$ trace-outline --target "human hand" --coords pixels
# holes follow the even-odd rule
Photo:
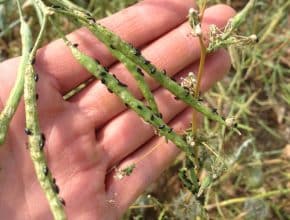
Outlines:
[[[66,202],[66,212],[69,219],[119,219],[133,201],[143,192],[145,188],[157,178],[179,153],[178,149],[171,143],[166,143],[163,138],[156,137],[151,127],[143,122],[135,113],[127,109],[116,96],[108,92],[105,86],[98,81],[94,81],[85,89],[66,102],[62,97],[66,93],[91,76],[75,61],[70,52],[60,39],[39,50],[35,66],[39,75],[38,90],[39,97],[38,104],[41,128],[46,137],[45,152],[49,167],[60,189],[60,195]],[[199,52],[198,40],[190,36],[190,28],[186,21],[187,12],[192,5],[192,0],[147,0],[102,20],[101,23],[119,35],[125,40],[142,49],[143,55],[157,66],[166,70],[169,75],[178,79],[191,71],[196,72],[198,66]],[[0,211],[2,219],[52,219],[48,204],[36,178],[30,157],[26,145],[24,110],[23,102],[21,102],[10,128],[6,142],[0,149]],[[71,41],[78,44],[81,50],[97,59],[121,80],[127,84],[129,88],[137,97],[142,98],[134,81],[123,65],[116,63],[104,46],[85,29],[80,29],[67,36]],[[147,77],[165,121],[169,123],[178,133],[188,127],[191,119],[191,110],[180,101],[176,101],[170,93],[159,87],[157,83]],[[230,66],[229,56],[223,49],[207,57],[202,85],[203,92],[227,72]],[[15,58],[0,64],[0,109],[2,109],[15,80],[19,58]],[[212,22],[222,28],[235,11],[225,5],[210,7],[205,13],[204,28]],[[124,167],[138,161],[136,167],[131,175],[120,180],[114,178],[115,172],[110,172],[114,166]],[[145,153],[157,145],[159,146],[144,158]]]

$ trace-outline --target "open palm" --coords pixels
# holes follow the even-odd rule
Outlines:
[[[157,178],[178,154],[177,148],[171,143],[167,143],[161,138],[156,137],[150,125],[146,124],[133,112],[127,109],[117,97],[109,92],[98,80],[94,81],[85,89],[67,101],[62,98],[64,94],[91,77],[74,59],[60,39],[39,50],[36,61],[36,70],[39,74],[38,91],[39,97],[38,104],[41,128],[46,137],[45,152],[49,167],[60,189],[60,195],[66,202],[65,208],[69,219],[119,219],[133,201],[143,192],[145,188]],[[144,56],[161,68],[166,69],[169,75],[178,79],[191,71],[197,72],[199,52],[198,41],[190,35],[190,28],[186,21],[187,10],[193,6],[191,0],[146,0],[101,21],[106,26],[127,41],[142,49]],[[25,123],[23,102],[21,102],[10,128],[6,142],[0,149],[0,207],[1,219],[52,219],[46,199],[37,181],[26,144],[27,140],[24,131]],[[142,98],[134,80],[122,65],[117,63],[101,43],[85,29],[80,29],[67,36],[71,41],[78,44],[81,50],[97,59],[122,81],[127,83],[129,88],[137,97]],[[151,79],[147,78],[164,118],[179,133],[190,124],[191,111],[183,103],[174,99],[172,95]],[[223,49],[207,57],[204,77],[201,90],[206,90],[228,71],[230,64],[228,55]],[[15,80],[19,58],[15,58],[0,64],[0,109],[2,109]],[[204,19],[204,29],[210,22],[222,27],[235,12],[223,4],[207,9]],[[121,180],[114,178],[114,167],[124,167],[137,161],[135,172]],[[145,157],[141,157],[158,143],[159,147]]]

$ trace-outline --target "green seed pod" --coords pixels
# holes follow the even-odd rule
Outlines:
[[[135,98],[126,87],[120,85],[120,82],[113,76],[106,71],[104,67],[100,66],[99,64],[94,61],[94,59],[86,55],[77,49],[78,48],[73,47],[71,43],[64,39],[66,43],[69,47],[73,55],[80,64],[84,67],[93,75],[97,78],[102,80],[106,80],[106,86],[133,110],[145,121],[149,123],[156,129],[157,129],[159,134],[166,137],[166,138],[174,143],[178,147],[185,152],[190,155],[192,154],[192,148],[188,147],[188,145],[184,139],[183,136],[179,135],[173,131],[171,129],[161,118],[156,115],[153,120],[151,120],[154,113],[151,109],[144,105],[144,103]]]
[[[162,70],[159,70],[141,55],[136,48],[132,47],[132,45],[126,42],[103,26],[94,22],[93,24],[88,21],[87,16],[83,12],[75,10],[71,7],[71,11],[67,11],[55,10],[71,18],[72,17],[77,18],[79,23],[85,26],[93,32],[97,38],[107,46],[107,48],[111,48],[111,45],[128,59],[136,65],[140,67],[144,70],[150,75],[164,87],[177,97],[210,119],[214,120],[222,124],[226,124],[225,123],[221,116],[213,113],[211,109],[202,104],[194,97],[190,95],[188,91],[166,75],[164,73]]]
[[[56,188],[46,162],[44,153],[42,149],[44,145],[45,139],[44,135],[41,133],[39,123],[36,98],[36,82],[35,78],[36,74],[32,65],[35,55],[37,49],[39,45],[45,29],[47,22],[47,15],[45,15],[40,31],[34,46],[28,57],[26,64],[23,70],[24,74],[24,85],[23,89],[24,95],[25,111],[26,127],[25,131],[28,136],[29,151],[33,163],[37,178],[46,196],[50,206],[54,219],[61,220],[65,220],[66,216],[64,211],[63,206],[58,197]]]
[[[121,53],[116,50],[112,49],[114,50],[111,50],[112,54],[121,62],[123,63],[133,76],[136,80],[138,86],[149,106],[150,106],[153,111],[153,112],[157,114],[159,111],[153,95],[149,87],[144,78],[144,75],[141,69],[137,67],[134,63]]]

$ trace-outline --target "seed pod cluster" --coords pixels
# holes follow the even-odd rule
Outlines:
[[[156,129],[157,129],[159,134],[166,137],[166,138],[174,143],[178,147],[182,150],[189,154],[192,154],[192,149],[188,147],[188,145],[185,140],[184,137],[179,135],[172,130],[162,119],[160,113],[156,114],[151,108],[144,105],[144,103],[135,98],[126,87],[120,85],[120,81],[111,74],[106,71],[104,67],[95,62],[92,58],[86,55],[77,49],[78,48],[73,47],[71,43],[65,39],[66,44],[68,45],[71,50],[72,54],[79,63],[84,67],[93,75],[97,78],[101,80],[106,80],[106,86],[125,103],[140,116],[144,119],[143,120],[149,123]]]

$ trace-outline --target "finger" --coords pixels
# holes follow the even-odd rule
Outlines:
[[[136,198],[154,181],[158,178],[165,168],[169,166],[173,159],[178,155],[179,151],[172,142],[165,143],[164,138],[157,137],[152,140],[130,156],[124,161],[121,164],[117,169],[123,169],[135,163],[136,166],[131,175],[127,176],[120,180],[114,177],[115,173],[113,172],[109,174],[107,181],[107,187],[108,201],[115,201],[112,203],[118,211],[120,217],[123,213]],[[177,132],[181,132],[190,126],[192,112],[191,108],[186,110],[169,125]]]
[[[139,3],[100,21],[100,23],[107,27],[126,41],[131,43],[137,47],[139,47],[155,39],[181,23],[186,19],[187,12],[189,7],[192,7],[194,1],[190,0],[181,1],[177,0],[147,0]],[[90,74],[81,67],[71,54],[70,50],[67,48],[62,40],[56,40],[39,51],[36,61],[36,66],[39,72],[49,74],[56,78],[60,88],[60,92],[63,94],[82,82],[89,78]],[[103,65],[108,66],[112,64],[114,60],[105,46],[96,39],[94,35],[84,28],[82,28],[67,36],[71,41],[78,44],[80,49],[85,53],[101,61]]]
[[[196,38],[188,37],[191,30],[187,22],[154,42],[144,49],[142,52],[145,56],[159,67],[166,69],[168,74],[171,76],[177,73],[195,61],[199,58],[200,50],[198,41]],[[113,94],[108,93],[106,87],[101,82],[96,81],[87,88],[72,99],[78,106],[95,124],[96,128],[98,128],[112,118],[124,110],[125,106],[121,102],[118,97]],[[208,24],[213,23],[221,27],[222,27],[226,24],[228,19],[233,16],[234,12],[231,8],[223,5],[217,5],[206,10],[204,28],[206,28]],[[128,72],[123,65],[119,64],[109,70],[116,75],[121,81],[126,83],[131,91],[136,97],[141,98],[141,95],[133,77]],[[152,89],[156,89],[158,85],[153,79],[146,77],[146,80]],[[221,14],[223,16],[217,16],[217,14]]]
[[[120,162],[122,160],[137,149],[155,135],[151,126],[141,120],[139,116],[129,109],[116,117],[97,133],[97,139],[98,143],[105,151],[109,160],[109,169]],[[205,91],[224,75],[230,69],[230,58],[228,54],[225,50],[221,50],[207,57],[204,73],[204,77],[201,86],[201,90]],[[176,101],[171,93],[164,89],[160,88],[154,94],[156,101],[165,121],[168,122],[178,114],[185,109],[186,105],[180,101]],[[176,76],[176,79],[180,79],[180,77],[185,77],[190,71],[196,72],[198,68],[198,61],[195,64],[191,65]]]

